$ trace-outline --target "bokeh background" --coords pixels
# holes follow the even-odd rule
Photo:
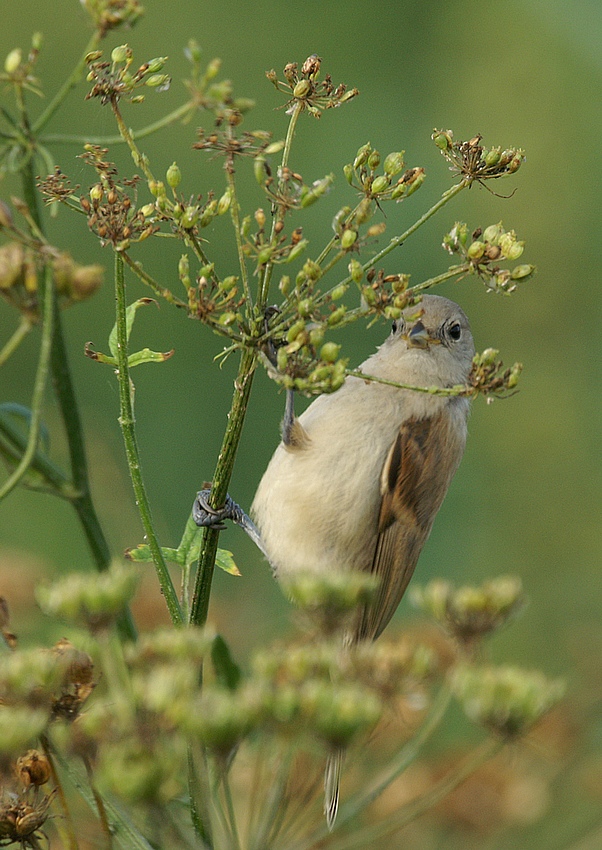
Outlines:
[[[302,3],[179,0],[172,4],[147,0],[145,17],[132,31],[108,37],[107,48],[128,40],[139,60],[167,54],[174,84],[166,94],[150,93],[143,106],[124,106],[128,125],[140,128],[176,106],[186,97],[181,81],[188,71],[182,48],[196,37],[206,60],[219,56],[237,94],[258,101],[245,126],[284,135],[287,120],[265,72],[317,52],[334,81],[358,87],[362,95],[343,108],[300,123],[291,164],[309,182],[334,170],[335,189],[301,221],[315,253],[329,236],[331,217],[351,196],[340,169],[367,140],[384,153],[405,148],[407,163],[426,167],[427,183],[408,203],[386,208],[387,239],[427,209],[450,183],[450,173],[429,137],[434,126],[453,129],[457,139],[483,133],[484,144],[524,147],[528,159],[516,177],[492,186],[509,200],[475,186],[426,225],[412,241],[385,261],[386,272],[410,272],[414,283],[446,269],[449,259],[440,246],[442,235],[459,219],[472,228],[502,221],[528,243],[523,260],[537,264],[538,274],[510,298],[488,294],[476,279],[447,284],[438,291],[458,301],[470,316],[478,349],[498,347],[507,365],[520,359],[526,366],[517,396],[488,405],[480,398],[474,405],[466,454],[418,566],[417,581],[440,575],[464,584],[505,573],[520,574],[531,604],[521,620],[493,641],[492,657],[568,678],[567,713],[539,815],[492,834],[467,831],[458,847],[599,847],[585,838],[602,814],[601,624],[600,293],[602,6],[595,0],[493,0]],[[164,305],[139,312],[132,343],[177,353],[166,364],[136,369],[136,410],[145,477],[163,544],[176,546],[197,488],[212,474],[230,402],[235,363],[228,360],[221,370],[212,360],[223,344],[203,327]],[[63,210],[49,225],[50,239],[82,262],[101,262],[108,267],[106,287],[93,299],[64,313],[65,328],[88,441],[94,498],[115,553],[142,541],[119,434],[117,386],[111,370],[83,357],[86,341],[105,351],[112,319],[111,256],[94,242],[82,218]],[[68,504],[20,489],[0,506],[0,591],[11,603],[14,627],[24,641],[55,636],[57,627],[43,620],[31,598],[34,583],[71,570],[92,568],[83,538]],[[222,535],[222,545],[233,549],[243,577],[217,576],[211,616],[243,662],[252,647],[290,629],[290,611],[256,550],[235,528]],[[22,0],[4,4],[0,58],[18,45],[27,50],[33,30],[45,34],[37,71],[48,98],[72,68],[91,32],[87,15],[76,0]],[[230,492],[246,507],[277,441],[283,399],[264,375],[258,375]],[[197,126],[211,127],[211,116],[203,114],[143,142],[157,175],[177,159],[184,175],[181,189],[192,194],[225,185],[220,164],[191,149]],[[116,133],[109,110],[84,99],[84,82],[72,94],[47,131],[104,136]],[[0,399],[29,404],[39,340],[34,332],[0,374]],[[177,288],[177,249],[156,240],[143,246],[145,261],[164,284]],[[369,330],[357,325],[340,336],[355,366],[371,352],[388,331],[383,323]],[[204,233],[222,269],[237,269],[226,216]],[[55,144],[52,152],[63,171],[84,187],[93,181],[75,145]],[[137,605],[140,623],[167,619],[151,576]],[[66,458],[51,395],[45,412],[56,460]],[[249,214],[263,203],[258,186],[241,169],[242,199]],[[18,321],[15,312],[0,303],[0,342],[5,341]],[[0,184],[2,198],[21,192],[17,183],[7,175]],[[400,626],[416,617],[405,599],[394,621]],[[110,155],[129,172],[131,159],[115,144]],[[441,847],[440,840],[423,834],[421,847]],[[568,774],[557,772],[559,751],[567,767],[579,763]],[[141,284],[131,281],[130,298],[146,294]]]

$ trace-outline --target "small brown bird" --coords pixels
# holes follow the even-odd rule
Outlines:
[[[289,421],[284,420],[283,441],[278,446],[259,485],[250,511],[260,533],[262,548],[279,580],[306,572],[365,571],[381,579],[375,596],[360,614],[348,642],[377,638],[391,619],[405,591],[465,447],[469,401],[462,397],[443,397],[348,377],[339,391],[318,397],[297,420],[289,410]],[[383,345],[358,368],[368,375],[410,385],[448,387],[467,382],[475,349],[467,317],[455,303],[436,295],[424,295],[419,305],[406,310]],[[342,755],[330,757],[325,776],[325,814],[331,826],[337,813]]]

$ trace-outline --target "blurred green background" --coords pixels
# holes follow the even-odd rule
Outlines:
[[[143,106],[123,106],[127,123],[136,129],[182,103],[187,65],[181,49],[194,36],[207,60],[219,55],[237,94],[258,101],[244,125],[284,135],[287,119],[264,72],[317,52],[323,59],[322,72],[359,89],[362,96],[316,121],[304,115],[296,137],[291,165],[309,182],[334,170],[336,188],[301,220],[315,255],[330,233],[331,216],[352,197],[340,170],[366,140],[384,153],[405,148],[408,165],[426,167],[427,183],[409,202],[386,208],[387,239],[419,216],[449,184],[450,175],[430,136],[433,127],[452,128],[457,139],[482,133],[485,145],[523,146],[528,160],[516,177],[493,185],[507,201],[476,185],[426,225],[412,241],[386,259],[386,272],[410,271],[414,283],[446,269],[449,257],[440,249],[441,236],[459,219],[473,228],[501,221],[528,242],[523,261],[536,263],[539,273],[509,298],[487,294],[477,279],[448,284],[438,291],[460,302],[471,318],[477,348],[498,347],[507,365],[518,359],[526,364],[518,395],[504,401],[474,403],[467,452],[418,566],[417,581],[443,575],[463,584],[508,572],[521,575],[531,604],[519,622],[494,640],[493,657],[567,676],[575,718],[590,720],[580,743],[597,779],[584,794],[578,785],[538,826],[526,829],[524,847],[569,846],[602,805],[600,694],[602,572],[600,568],[600,229],[601,209],[599,140],[601,136],[602,6],[594,0],[520,0],[427,2],[245,3],[147,0],[145,17],[132,31],[108,36],[107,48],[128,40],[138,61],[167,54],[173,83],[169,93],[149,93]],[[177,353],[166,364],[136,369],[136,410],[145,477],[163,544],[176,545],[198,486],[212,474],[230,402],[235,364],[229,360],[221,370],[212,360],[223,344],[197,323],[164,305],[139,312],[132,343]],[[117,422],[117,386],[112,372],[82,356],[86,341],[105,351],[112,319],[111,256],[88,233],[84,219],[63,209],[49,225],[50,239],[80,261],[107,265],[106,286],[94,299],[63,314],[88,441],[94,497],[115,553],[141,541],[142,533],[133,503]],[[12,603],[14,628],[24,640],[51,628],[31,604],[32,585],[41,578],[91,566],[73,511],[55,499],[19,490],[0,506],[0,591]],[[259,554],[240,532],[228,529],[221,544],[234,550],[243,577],[217,576],[211,617],[243,659],[252,646],[289,629],[290,613]],[[27,50],[33,30],[45,34],[37,73],[49,97],[73,66],[91,32],[87,14],[75,0],[25,0],[4,4],[0,58],[18,45]],[[283,400],[263,373],[257,379],[231,488],[233,496],[246,507],[277,441]],[[197,127],[211,128],[211,116],[206,113],[143,142],[159,176],[176,158],[185,178],[180,188],[187,195],[225,186],[220,164],[191,149]],[[48,130],[101,136],[116,133],[109,109],[84,99],[85,82],[74,91]],[[0,372],[0,399],[29,404],[39,339],[35,332]],[[177,249],[153,239],[136,252],[161,281],[177,290]],[[389,331],[383,323],[369,330],[356,325],[342,337],[354,366],[367,356]],[[224,273],[235,273],[235,255],[225,216],[204,233]],[[94,180],[74,145],[56,145],[52,152],[63,171],[84,188]],[[162,603],[150,580],[137,611],[152,624],[164,618]],[[248,168],[240,168],[243,201],[249,214],[264,202]],[[57,460],[66,458],[51,396],[45,412]],[[0,302],[0,342],[5,342],[17,322],[16,313]],[[20,192],[19,184],[7,176],[0,185],[2,198]],[[109,155],[130,172],[131,159],[114,145]],[[404,599],[396,623],[415,616]],[[130,299],[147,294],[140,283],[131,280]]]

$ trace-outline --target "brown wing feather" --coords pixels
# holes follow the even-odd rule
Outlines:
[[[447,408],[435,416],[419,419],[409,419],[402,426],[390,450],[384,466],[381,481],[382,500],[379,518],[379,533],[370,570],[381,579],[375,599],[363,609],[356,631],[356,639],[375,639],[383,630],[395,612],[411,578],[422,548],[430,532],[432,524],[463,453],[465,436],[454,424]]]

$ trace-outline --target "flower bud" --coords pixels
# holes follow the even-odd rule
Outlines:
[[[170,76],[165,74],[153,74],[145,80],[146,87],[159,88],[163,91],[167,90],[170,86],[171,82]]]
[[[346,315],[346,306],[342,305],[332,312],[328,318],[327,323],[330,327],[335,326],[342,320],[342,318]]]
[[[163,182],[155,180],[150,180],[148,184],[149,190],[154,197],[159,197],[165,195],[165,186]]]
[[[176,162],[173,162],[171,166],[167,169],[166,176],[167,184],[173,189],[177,189],[180,184],[182,176],[179,168]]]
[[[471,260],[478,260],[482,258],[484,254],[485,250],[485,243],[478,240],[474,240],[468,247],[466,253],[467,257]]]
[[[156,57],[148,62],[147,74],[148,73],[154,74],[162,70],[168,57]]]
[[[432,138],[436,145],[440,150],[445,152],[451,150],[453,143],[453,133],[449,130],[445,131],[441,130],[442,131],[433,130]]]
[[[297,82],[293,89],[293,96],[298,99],[302,99],[306,97],[311,92],[312,88],[311,82],[307,79],[302,79]]]
[[[485,163],[488,167],[492,167],[498,164],[500,160],[501,156],[501,147],[495,147],[484,153],[484,159]]]
[[[351,185],[353,184],[354,172],[353,166],[350,164],[346,164],[343,168],[344,175],[347,182]]]
[[[526,279],[532,275],[535,270],[535,266],[530,264],[524,264],[515,267],[512,271],[510,276],[512,280],[522,280]]]
[[[338,358],[340,352],[341,346],[333,342],[327,342],[320,348],[320,359],[326,362],[330,363],[334,363]]]
[[[279,289],[282,294],[286,297],[290,291],[291,283],[290,276],[286,275],[283,275],[280,280],[279,285]]]
[[[349,229],[345,229],[341,237],[341,247],[346,250],[352,247],[355,243],[358,235],[356,231]]]
[[[217,209],[217,214],[222,215],[228,211],[231,205],[232,195],[229,187],[220,198],[218,202]]]
[[[20,65],[22,60],[22,52],[20,48],[15,48],[6,56],[4,64],[4,69],[7,74],[11,75],[16,72]]]
[[[118,64],[126,62],[129,57],[131,57],[132,52],[128,45],[124,44],[125,45],[118,46],[113,49],[111,53],[111,59],[114,64]]]
[[[374,194],[379,194],[385,191],[389,188],[390,183],[390,179],[385,175],[379,175],[373,180],[371,188],[371,192]]]
[[[401,172],[404,167],[404,151],[397,152],[392,152],[387,155],[383,164],[383,169],[386,175],[392,177]]]
[[[185,229],[190,229],[198,223],[200,212],[198,206],[190,205],[184,209],[180,222],[181,226]]]
[[[499,224],[490,225],[483,231],[482,236],[483,241],[497,246],[500,237],[504,232],[502,222],[497,223]]]
[[[348,288],[348,284],[342,283],[334,287],[330,292],[330,297],[333,301],[338,300],[345,294]]]
[[[320,326],[316,326],[311,329],[309,333],[309,342],[314,348],[318,348],[322,344],[324,337],[324,328]]]
[[[368,156],[367,162],[368,166],[371,170],[375,170],[379,166],[381,158],[380,153],[376,150],[372,150]]]
[[[355,257],[350,262],[348,267],[350,276],[356,284],[357,283],[361,282],[364,272],[362,265]]]
[[[353,168],[356,169],[365,164],[371,151],[371,147],[370,143],[367,143],[358,149],[356,156],[353,163]]]

